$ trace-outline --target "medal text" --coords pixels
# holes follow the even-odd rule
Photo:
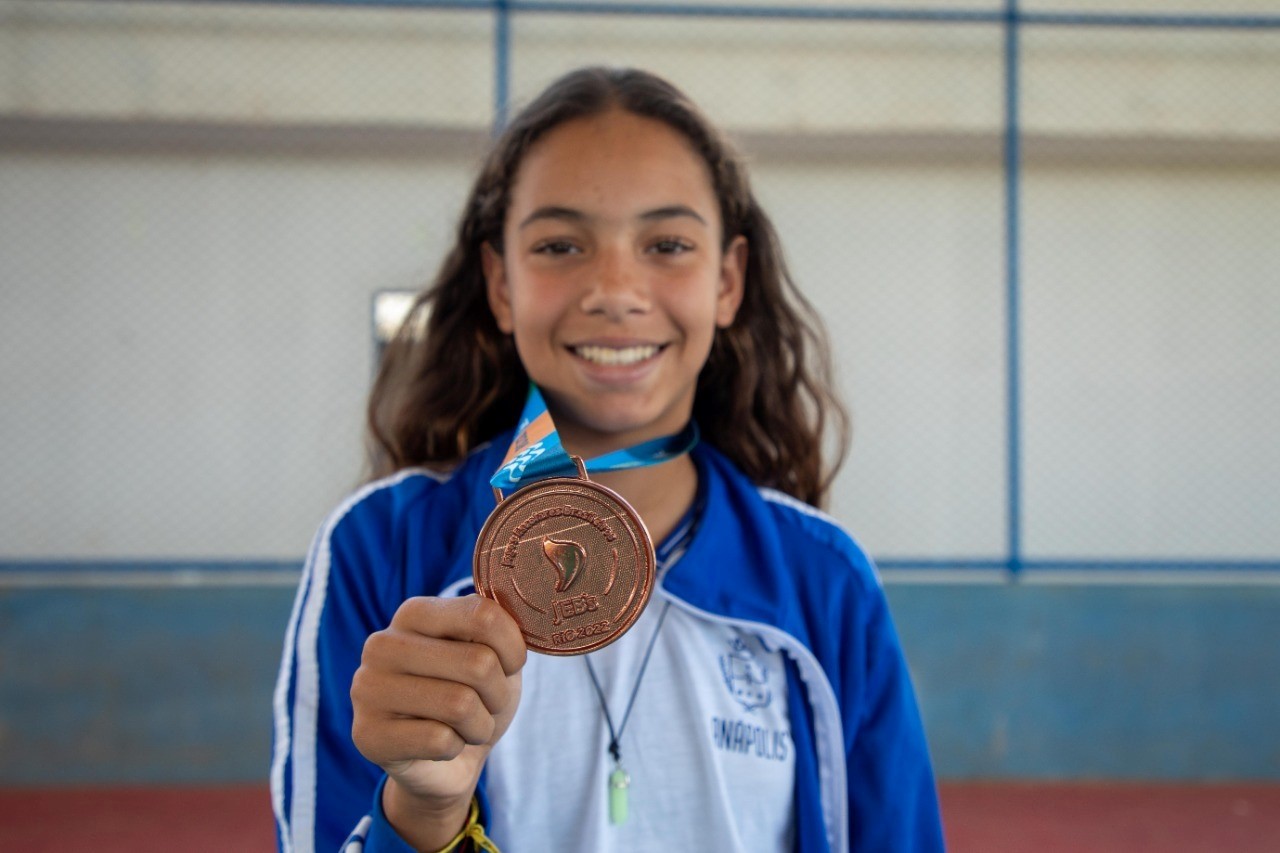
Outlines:
[[[553,625],[559,625],[566,620],[598,609],[599,604],[597,596],[589,593],[584,593],[569,598],[552,601],[553,615]]]
[[[610,625],[610,621],[601,621],[587,625],[569,629],[551,634],[550,639],[553,646],[560,646],[589,637],[605,634],[608,630]]]
[[[571,517],[585,521],[598,530],[607,542],[612,543],[618,540],[617,534],[599,514],[592,511],[569,505],[557,506],[536,512],[513,529],[509,538],[500,565],[509,569],[515,566],[521,541],[531,528],[540,522],[559,517]]]

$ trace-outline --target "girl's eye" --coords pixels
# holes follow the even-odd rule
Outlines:
[[[671,255],[675,255],[690,251],[694,248],[693,245],[684,239],[671,237],[672,238],[662,238],[651,244],[650,251],[658,254]]]
[[[574,244],[566,240],[546,240],[537,244],[532,248],[535,254],[554,256],[566,255],[579,253],[580,249]]]

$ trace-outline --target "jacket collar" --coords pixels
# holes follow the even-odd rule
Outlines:
[[[789,561],[770,509],[755,486],[719,450],[704,444],[694,450],[694,457],[707,491],[707,506],[695,537],[684,557],[671,568],[660,586],[668,593],[701,610],[727,618],[765,623],[794,630],[799,626],[792,585],[785,581]]]

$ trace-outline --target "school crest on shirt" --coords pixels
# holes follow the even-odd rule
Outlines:
[[[729,652],[719,658],[720,667],[724,682],[731,695],[745,710],[750,711],[769,706],[772,696],[768,681],[768,669],[759,662],[755,654],[742,638],[736,637],[729,642]]]

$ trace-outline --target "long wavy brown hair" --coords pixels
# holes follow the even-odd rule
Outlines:
[[[819,317],[789,277],[775,229],[753,195],[740,155],[689,99],[669,83],[653,74],[633,69],[584,68],[561,77],[517,115],[494,144],[470,192],[453,245],[432,285],[418,296],[406,320],[385,351],[368,405],[369,465],[373,478],[413,465],[450,466],[518,420],[529,381],[511,338],[498,330],[487,301],[480,251],[486,242],[501,253],[503,227],[514,179],[525,155],[535,142],[562,123],[618,109],[665,123],[686,137],[708,165],[723,222],[724,249],[737,234],[746,237],[749,253],[742,304],[731,327],[718,330],[697,385],[693,414],[705,439],[729,457],[757,484],[772,487],[818,507],[824,504],[832,480],[845,455],[849,436],[849,418],[832,387],[830,350]],[[824,439],[834,461],[824,465]]]

